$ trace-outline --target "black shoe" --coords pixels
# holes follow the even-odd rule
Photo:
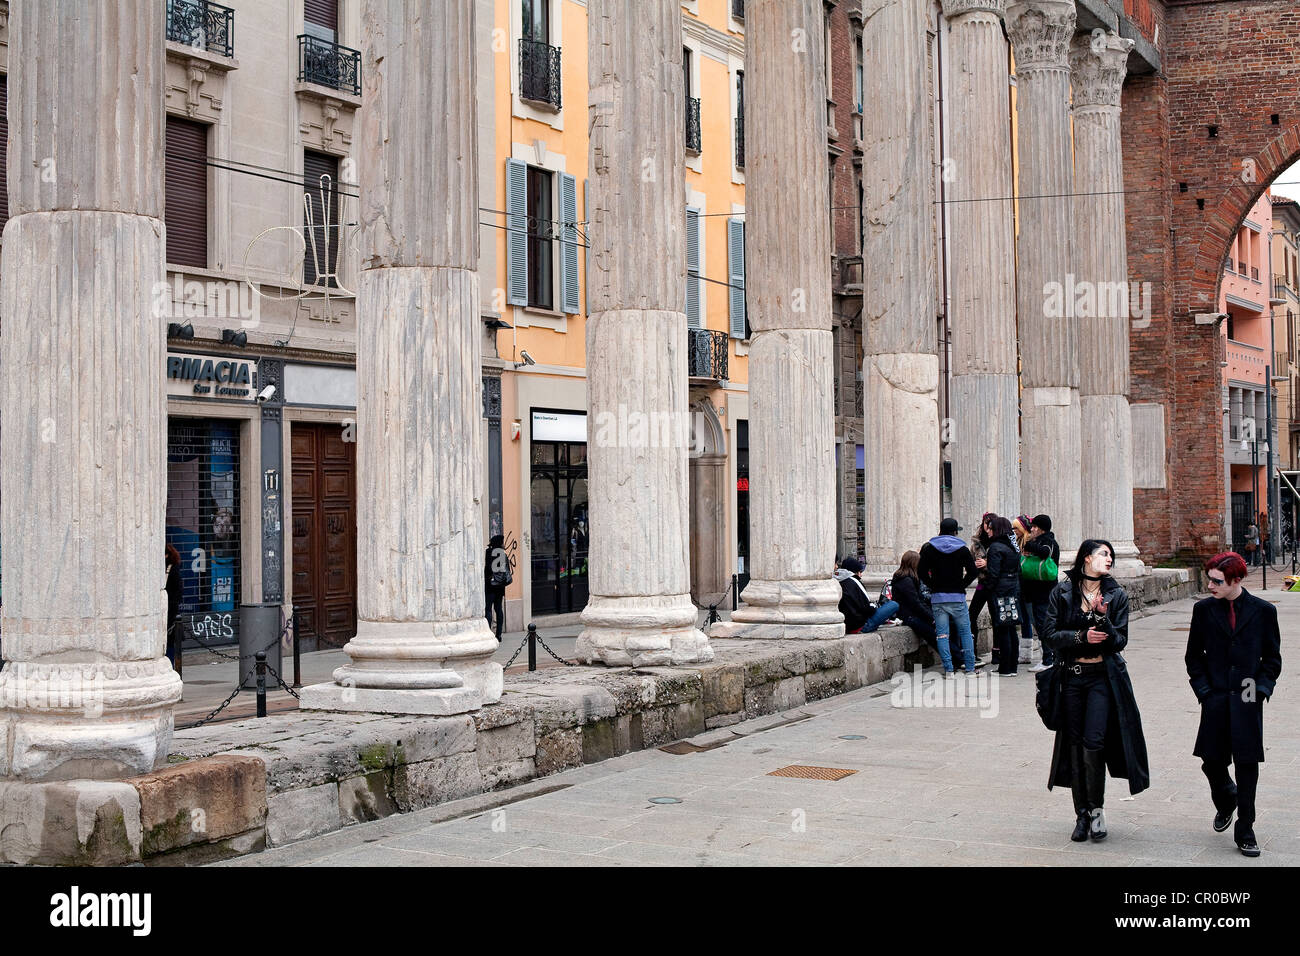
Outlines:
[[[1089,812],[1090,818],[1090,828],[1089,835],[1094,842],[1099,842],[1103,840],[1107,837],[1108,833],[1106,826],[1103,808],[1097,807]]]
[[[1075,826],[1070,838],[1073,842],[1085,842],[1089,839],[1090,819],[1090,813],[1087,809],[1078,811],[1076,826]]]
[[[1239,850],[1244,856],[1253,858],[1262,855],[1253,833],[1245,836],[1236,838],[1236,843]]]
[[[1217,812],[1213,821],[1213,827],[1216,832],[1224,832],[1231,825],[1235,809],[1235,807],[1223,812]]]

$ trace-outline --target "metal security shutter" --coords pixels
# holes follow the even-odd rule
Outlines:
[[[574,314],[581,312],[579,290],[578,267],[576,188],[576,177],[562,173],[560,177],[562,230],[561,241],[563,312]]]
[[[686,305],[685,310],[689,327],[698,328],[702,327],[700,311],[700,292],[699,288],[700,256],[699,216],[700,210],[694,207],[686,207],[686,250],[687,254]]]
[[[508,158],[507,163],[507,304],[524,306],[528,305],[528,239],[527,164]]]
[[[9,218],[8,204],[7,171],[7,142],[8,134],[7,111],[7,75],[0,74],[0,232]]]
[[[337,224],[339,216],[338,184],[339,180],[339,163],[336,157],[311,151],[304,151],[304,191],[311,201],[311,225],[307,221],[307,213],[304,208],[304,285],[314,285],[319,281],[332,287],[338,287],[337,270],[339,229],[329,227]],[[328,188],[323,185],[322,178],[327,176]]]
[[[338,0],[304,0],[304,21],[320,26],[337,33],[338,25]]]
[[[207,125],[168,116],[166,128],[165,193],[166,260],[169,264],[208,268],[207,237]]]
[[[240,425],[238,421],[168,418],[166,540],[180,552],[182,589],[178,627],[181,636],[210,643],[230,643],[238,638],[238,607],[241,600]]]
[[[728,238],[729,324],[731,338],[742,339],[749,337],[746,317],[744,220],[737,218],[729,218],[727,224]]]

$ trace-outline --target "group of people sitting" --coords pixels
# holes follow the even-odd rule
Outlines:
[[[871,633],[889,621],[907,626],[938,652],[946,677],[956,674],[956,652],[960,651],[962,669],[969,674],[985,665],[975,654],[973,623],[987,606],[994,626],[993,662],[1001,675],[1016,675],[1018,663],[1032,663],[1033,627],[1043,628],[1048,598],[1056,582],[1060,550],[1052,533],[1050,516],[1008,518],[988,512],[969,545],[959,537],[960,525],[952,517],[941,520],[938,534],[916,550],[905,551],[891,579],[874,602],[861,578],[865,565],[853,556],[837,562],[835,574],[842,592],[839,610],[844,614],[846,633]],[[1052,665],[1052,650],[1044,644],[1042,661],[1032,669],[1042,670]],[[978,585],[968,607],[965,593],[972,582]],[[960,647],[950,645],[954,635]]]

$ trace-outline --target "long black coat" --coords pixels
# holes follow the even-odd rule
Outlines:
[[[1201,706],[1201,718],[1193,754],[1209,762],[1226,764],[1230,759],[1256,763],[1264,760],[1262,721],[1263,700],[1271,696],[1281,669],[1280,636],[1276,606],[1243,590],[1236,602],[1236,630],[1229,631],[1226,600],[1214,598],[1203,599],[1194,606],[1185,659],[1191,685]]]
[[[988,578],[984,585],[994,597],[1013,596],[1018,595],[1020,591],[1020,557],[1015,548],[1007,538],[1003,537],[994,540],[989,546],[986,556],[986,570]]]
[[[1068,665],[1077,658],[1103,656],[1112,706],[1103,749],[1111,777],[1128,779],[1131,795],[1149,788],[1150,778],[1146,746],[1139,712],[1125,662],[1121,652],[1128,643],[1129,599],[1117,581],[1107,575],[1101,582],[1103,599],[1107,605],[1107,622],[1100,629],[1108,631],[1108,639],[1097,645],[1086,641],[1087,621],[1081,608],[1082,596],[1070,579],[1062,580],[1051,592],[1042,640],[1056,651],[1058,663]],[[1064,727],[1056,733],[1048,790],[1055,786],[1070,787],[1072,780],[1071,762],[1068,758],[1069,730]]]

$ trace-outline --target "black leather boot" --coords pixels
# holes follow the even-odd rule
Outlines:
[[[1093,841],[1105,840],[1107,833],[1103,807],[1106,773],[1104,750],[1083,750],[1084,773],[1086,784],[1087,799],[1090,810],[1090,836]]]
[[[1070,839],[1075,842],[1085,842],[1088,838],[1091,820],[1089,809],[1084,768],[1082,757],[1082,748],[1076,745],[1070,745],[1071,774],[1071,788],[1076,816],[1076,824]]]

